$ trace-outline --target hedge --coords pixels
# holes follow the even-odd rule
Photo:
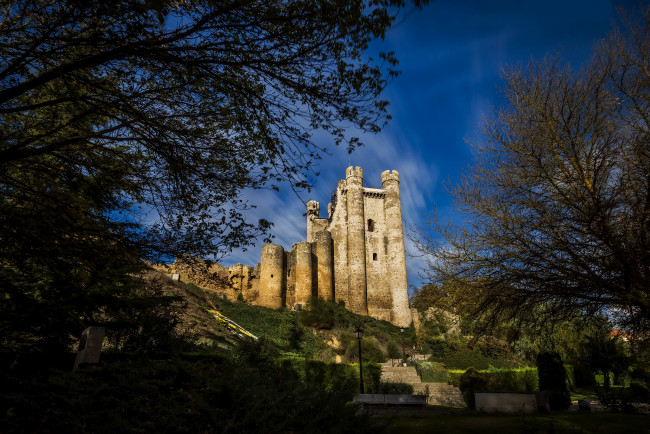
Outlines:
[[[380,383],[377,389],[372,391],[372,393],[385,394],[401,394],[412,395],[414,391],[413,385],[406,383],[392,383],[389,382],[385,383]]]
[[[465,370],[470,367],[474,367],[481,370],[485,370],[492,366],[499,368],[512,368],[518,364],[514,361],[503,359],[505,358],[485,356],[477,349],[472,350],[468,348],[459,348],[458,350],[450,352],[446,354],[444,353],[440,356],[431,356],[430,360],[433,361],[442,363],[447,367],[453,369],[460,369]]]
[[[493,392],[533,392],[539,390],[537,369],[533,367],[527,367],[512,369],[502,369],[490,367],[490,369],[477,371],[476,374],[485,380],[485,389]],[[466,370],[448,370],[449,383],[456,387],[460,387],[460,379]]]
[[[340,364],[311,359],[297,358],[281,359],[282,366],[291,368],[295,372],[302,383],[322,386],[327,392],[336,391],[345,391],[350,397],[358,393],[360,389],[359,380],[359,364]],[[363,363],[364,390],[368,393],[372,393],[380,389],[381,366],[375,363]]]

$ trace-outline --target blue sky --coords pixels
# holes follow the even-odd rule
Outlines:
[[[293,244],[306,239],[305,203],[311,199],[321,202],[321,217],[325,217],[330,195],[348,165],[362,166],[364,170],[364,186],[381,188],[380,175],[383,170],[395,169],[399,170],[403,217],[406,225],[422,225],[435,208],[442,220],[455,218],[453,206],[443,186],[444,182],[454,183],[473,160],[471,144],[480,143],[479,125],[482,118],[503,103],[499,95],[501,69],[506,66],[525,64],[531,59],[541,59],[547,53],[557,53],[561,60],[577,69],[590,59],[592,46],[607,35],[616,16],[615,7],[633,7],[637,0],[543,0],[527,1],[505,0],[437,0],[420,11],[409,9],[407,16],[387,33],[385,40],[374,44],[373,49],[396,52],[402,74],[390,83],[383,96],[390,102],[389,111],[394,118],[380,134],[363,136],[366,146],[349,155],[342,149],[335,148],[325,135],[315,139],[330,150],[331,155],[324,155],[318,169],[322,175],[315,180],[315,187],[311,193],[297,197],[287,185],[278,192],[266,191],[247,192],[246,198],[258,207],[249,214],[251,218],[266,218],[274,222],[274,242],[289,250]],[[239,262],[254,266],[260,259],[261,243],[244,251],[235,251],[220,262],[226,266]],[[416,257],[408,257],[407,262],[409,285],[420,285],[419,270],[424,261]],[[414,252],[407,242],[407,251]]]

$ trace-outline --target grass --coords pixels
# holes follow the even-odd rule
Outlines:
[[[418,415],[400,415],[383,419],[387,425],[386,433],[443,433],[447,434],[464,433],[500,434],[513,433],[552,433],[556,434],[569,433],[573,434],[618,433],[634,434],[639,433],[649,433],[648,426],[650,419],[647,415],[635,415],[604,413],[561,412],[542,415],[493,415],[464,411],[457,413]]]
[[[574,401],[582,399],[587,399],[591,401],[598,401],[598,398],[595,392],[595,387],[581,387],[579,388],[575,388],[575,390],[571,392],[571,400]]]
[[[219,311],[256,336],[269,340],[285,351],[294,351],[303,356],[310,357],[314,356],[325,347],[323,341],[312,333],[300,323],[297,314],[286,309],[273,309],[236,302],[232,302],[214,296],[212,299]]]

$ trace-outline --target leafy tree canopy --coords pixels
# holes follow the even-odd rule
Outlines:
[[[132,281],[141,258],[155,259],[180,253],[221,256],[233,248],[250,244],[255,237],[269,233],[270,221],[248,222],[242,212],[251,205],[239,198],[242,189],[276,188],[284,181],[296,189],[308,188],[315,161],[326,151],[312,141],[313,131],[329,132],[335,143],[353,148],[361,143],[345,129],[377,133],[390,117],[379,93],[397,73],[394,53],[382,53],[371,59],[366,53],[370,41],[383,36],[406,3],[401,0],[357,1],[180,1],[159,0],[111,1],[0,0],[0,309],[3,338],[15,342],[49,336],[64,343],[72,330],[75,335],[109,306],[114,295],[140,291]],[[428,1],[413,0],[417,8]]]
[[[402,0],[360,1],[148,1],[101,1],[4,0],[0,5],[4,17],[0,25],[0,187],[3,193],[3,212],[14,206],[31,206],[45,195],[55,197],[58,189],[66,188],[95,202],[86,210],[95,219],[106,218],[106,213],[118,210],[128,214],[126,221],[139,223],[147,232],[139,241],[156,252],[173,253],[219,254],[249,242],[251,236],[267,232],[269,222],[248,223],[240,211],[247,206],[237,197],[243,188],[277,187],[280,182],[290,181],[295,188],[308,188],[308,177],[322,150],[311,139],[312,130],[327,130],[337,142],[355,148],[359,140],[345,133],[348,126],[367,132],[378,132],[389,116],[379,94],[396,72],[394,53],[382,53],[374,60],[364,54],[371,40],[383,36],[404,4]]]

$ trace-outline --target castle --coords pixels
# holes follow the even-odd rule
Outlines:
[[[314,296],[344,302],[348,310],[388,321],[399,326],[408,327],[412,320],[408,297],[406,266],[398,171],[384,171],[381,175],[382,189],[363,187],[363,170],[359,167],[347,167],[346,178],[338,183],[336,195],[328,206],[328,218],[320,218],[320,204],[314,200],[307,203],[307,240],[294,244],[290,252],[285,252],[282,246],[271,244],[263,245],[260,263],[254,268],[237,263],[227,269],[216,264],[207,267],[208,274],[221,276],[228,284],[223,296],[233,299],[241,298],[254,304],[274,308],[286,307],[298,311]],[[204,273],[182,269],[182,264],[178,263],[176,269],[188,280],[198,284],[205,283],[196,281]]]

